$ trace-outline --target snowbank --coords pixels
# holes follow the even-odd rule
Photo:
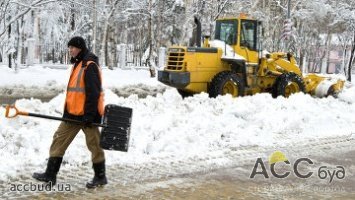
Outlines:
[[[26,85],[27,87],[34,86],[47,86],[48,82],[52,85],[58,85],[58,87],[65,87],[69,78],[71,68],[69,64],[67,69],[48,69],[47,67],[39,66],[33,66],[26,68],[18,70],[18,73],[15,73],[14,70],[3,66],[0,69],[1,70],[0,77],[0,87],[8,86],[21,85]],[[103,78],[103,87],[114,87],[126,85],[132,85],[138,83],[143,83],[146,85],[156,85],[160,83],[154,78],[150,78],[149,70],[122,70],[120,69],[110,70],[107,68],[102,68]]]
[[[41,66],[33,66],[23,69],[19,69],[17,73],[12,69],[2,66],[0,66],[1,71],[0,76],[0,98],[17,98],[32,97],[36,98],[47,97],[53,97],[64,91],[70,74],[70,69],[69,64],[67,69],[51,69]],[[166,87],[162,84],[158,82],[156,78],[151,78],[148,70],[123,70],[119,69],[111,70],[105,68],[102,69],[103,75],[103,88],[109,88],[115,91],[115,93],[126,97],[133,93],[141,96],[154,95],[158,92],[163,92]]]
[[[119,97],[110,90],[106,90],[106,102],[130,107],[134,109],[129,153],[106,151],[108,165],[144,165],[148,162],[159,160],[160,164],[164,165],[174,160],[198,159],[207,155],[211,152],[225,152],[241,147],[263,146],[280,148],[295,144],[304,143],[311,140],[316,141],[323,138],[351,135],[355,129],[355,119],[351,113],[355,113],[355,88],[351,86],[339,95],[338,100],[332,97],[319,99],[308,95],[300,94],[292,95],[288,100],[282,97],[274,99],[268,94],[261,94],[238,98],[233,98],[229,96],[218,97],[214,99],[208,98],[208,94],[200,94],[183,100],[174,89],[170,89],[165,92],[154,97],[150,96],[144,99],[138,98],[138,95],[132,95],[127,98]],[[21,169],[28,165],[35,166],[44,166],[52,136],[60,122],[27,117],[20,117],[10,120],[4,118],[4,108],[0,108],[0,163],[4,163],[0,169],[0,181],[21,174]],[[61,116],[64,97],[64,92],[47,103],[43,103],[37,100],[20,100],[15,104],[23,110],[51,115]],[[80,132],[67,151],[64,160],[70,165],[90,165],[90,155],[85,145],[84,134]],[[218,162],[229,162],[223,156]]]

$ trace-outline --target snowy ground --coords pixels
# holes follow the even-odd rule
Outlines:
[[[116,87],[120,88],[130,85],[146,86],[152,88],[163,86],[155,80],[150,78],[148,71],[143,70],[139,71],[109,70],[103,69],[106,102],[133,108],[133,119],[129,149],[127,153],[110,151],[106,151],[108,168],[114,166],[123,168],[127,167],[139,169],[143,167],[148,171],[154,174],[155,169],[160,176],[164,176],[165,172],[172,174],[192,173],[201,169],[202,164],[205,169],[230,167],[235,161],[230,156],[237,150],[248,150],[257,148],[272,149],[287,149],[293,146],[311,144],[338,138],[355,139],[355,87],[349,83],[337,99],[331,97],[319,99],[303,94],[296,94],[287,99],[281,97],[274,99],[268,94],[262,94],[237,98],[226,96],[210,99],[207,94],[200,94],[183,100],[174,89],[167,89],[164,93],[142,98],[136,93],[127,97],[121,97],[112,92]],[[27,117],[18,117],[14,119],[5,119],[4,114],[4,107],[0,107],[0,163],[7,163],[0,166],[0,182],[6,186],[7,182],[19,176],[31,174],[33,169],[40,169],[44,168],[52,136],[60,122]],[[40,67],[20,70],[17,75],[5,68],[0,68],[0,87],[10,89],[39,87],[37,92],[46,91],[49,83],[56,88],[65,87],[68,70],[45,69]],[[85,145],[84,134],[80,133],[68,149],[64,158],[64,170],[73,170],[79,167],[87,169],[91,166],[89,153]],[[16,106],[22,110],[50,115],[61,116],[65,94],[61,92],[58,96],[45,103],[35,99],[24,99],[16,101]],[[191,167],[190,163],[197,163]]]

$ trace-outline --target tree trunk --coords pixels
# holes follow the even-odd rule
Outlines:
[[[299,54],[299,59],[300,57],[299,64],[299,65],[301,72],[304,72],[304,65],[303,61],[304,57],[304,52],[303,54],[302,49]]]
[[[12,53],[8,54],[8,67],[11,68],[12,68],[12,54],[10,54]]]
[[[119,0],[115,0],[115,1],[112,5],[111,3],[112,8],[109,12],[107,16],[105,18],[104,29],[103,34],[103,38],[101,44],[100,54],[100,58],[103,59],[103,66],[106,66],[107,64],[107,45],[107,40],[109,24],[109,21],[113,15],[115,11],[116,7],[117,3],[118,5]],[[109,69],[112,69],[112,66],[109,66]]]
[[[17,53],[18,51],[17,56],[17,62],[15,66],[15,70],[16,72],[22,63],[22,57],[23,41],[23,17],[20,17],[22,18],[18,20],[18,36]]]
[[[107,65],[106,60],[106,51],[107,53],[106,48],[107,40],[108,24],[108,18],[106,18],[104,26],[103,37],[101,44],[100,57],[102,60],[103,58],[102,65],[105,66]],[[109,69],[111,69],[110,67]]]
[[[147,57],[146,62],[147,63],[149,67],[150,75],[152,78],[155,77],[155,69],[151,62],[153,61],[151,60],[153,48],[152,29],[152,7],[151,9],[152,0],[149,0],[148,10],[149,14],[148,21],[148,36],[149,52]]]
[[[351,77],[352,65],[354,60],[355,48],[355,32],[354,30],[352,45],[351,51],[350,58],[348,66],[348,74],[347,79],[350,83],[351,81]]]
[[[12,55],[11,51],[8,55],[8,67],[11,68],[12,68]],[[11,37],[11,24],[9,24],[8,33],[8,39],[12,38]]]
[[[75,13],[74,6],[75,8],[74,4],[71,4],[71,14],[70,21],[71,31],[74,31],[75,29]]]
[[[156,38],[158,39],[157,42],[157,47],[160,47],[161,46],[162,38],[162,32],[161,34],[162,26],[162,13],[163,9],[162,7],[164,3],[164,1],[159,1],[158,8],[158,16],[157,23]]]
[[[3,47],[0,47],[0,63],[4,62],[3,61]]]
[[[113,70],[113,65],[112,67],[111,63],[108,62],[109,58],[108,48],[110,47],[108,47],[109,33],[110,28],[108,25],[107,29],[109,30],[105,33],[107,34],[106,37],[106,41],[104,45],[105,45],[105,56],[104,60],[105,58],[105,63],[108,65],[109,69]]]
[[[96,0],[93,0],[93,9],[94,7],[93,14],[93,32],[92,36],[93,34],[92,39],[92,51],[95,55],[96,51],[96,41],[97,25],[97,17],[96,4]]]

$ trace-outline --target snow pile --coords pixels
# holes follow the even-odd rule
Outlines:
[[[71,68],[69,64],[67,69],[49,69],[45,67],[39,66],[32,66],[27,68],[21,69],[16,73],[11,69],[4,67],[1,68],[0,79],[0,86],[3,87],[8,86],[12,87],[15,85],[26,85],[26,87],[33,86],[47,86],[49,83],[51,86],[56,85],[59,87],[65,87],[69,78]],[[110,70],[107,68],[102,68],[103,78],[103,86],[107,88],[128,85],[132,85],[138,83],[142,83],[146,85],[156,85],[160,83],[154,78],[150,78],[149,70],[124,70],[120,69]]]
[[[338,99],[349,103],[350,104],[352,104],[355,100],[355,86],[352,84],[348,82],[347,81],[344,85],[344,87],[343,91],[339,94],[338,95]]]
[[[128,153],[112,151],[106,151],[107,165],[123,165],[127,164],[142,165],[157,159],[162,165],[167,164],[172,160],[198,159],[212,152],[226,152],[243,147],[262,146],[280,148],[317,139],[351,135],[355,129],[355,119],[352,114],[355,110],[355,87],[348,87],[336,100],[332,97],[319,99],[303,94],[296,94],[287,99],[281,97],[274,99],[268,94],[261,94],[237,98],[226,96],[211,99],[205,93],[182,99],[174,89],[170,89],[165,92],[154,97],[150,96],[142,100],[136,95],[132,95],[127,98],[119,97],[109,90],[105,90],[106,102],[133,108],[133,116],[130,145]],[[4,108],[0,108],[0,149],[0,163],[6,163],[0,167],[0,181],[15,176],[26,166],[43,166],[47,157],[53,134],[60,122],[28,117],[19,117],[10,120],[4,118]],[[46,104],[36,100],[19,100],[16,104],[21,110],[51,115],[61,116],[64,98],[64,92]],[[86,147],[84,134],[80,132],[67,151],[64,160],[71,165],[88,165],[90,161],[90,154]],[[223,161],[228,163],[228,158]]]
[[[71,68],[69,64],[67,69],[50,69],[46,67],[38,66],[33,66],[18,70],[18,74],[13,71],[15,70],[5,67],[0,67],[1,71],[0,76],[0,92],[2,96],[7,98],[14,97],[14,98],[29,97],[41,98],[41,97],[52,97],[57,95],[65,90],[67,82],[69,78]],[[148,70],[124,70],[120,69],[110,70],[105,68],[102,69],[103,77],[103,88],[111,88],[118,94],[126,96],[131,92],[138,92],[144,90],[140,96],[146,96],[146,94],[155,94],[154,90],[165,91],[165,86],[157,81],[156,78],[151,78]]]
[[[48,69],[44,67],[40,66],[33,66],[23,69],[19,69],[17,73],[14,72],[14,70],[7,67],[1,67],[0,80],[0,87],[19,85],[26,86],[45,86],[51,83],[51,86],[57,85],[60,86],[65,86],[69,78],[70,68],[64,69]]]

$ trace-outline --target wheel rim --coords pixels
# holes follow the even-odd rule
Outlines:
[[[285,90],[285,97],[289,97],[290,95],[295,93],[300,92],[300,89],[298,84],[294,82],[290,82],[286,85]]]
[[[228,81],[224,84],[222,93],[223,95],[230,94],[234,97],[238,96],[238,88],[236,83],[230,80]]]

